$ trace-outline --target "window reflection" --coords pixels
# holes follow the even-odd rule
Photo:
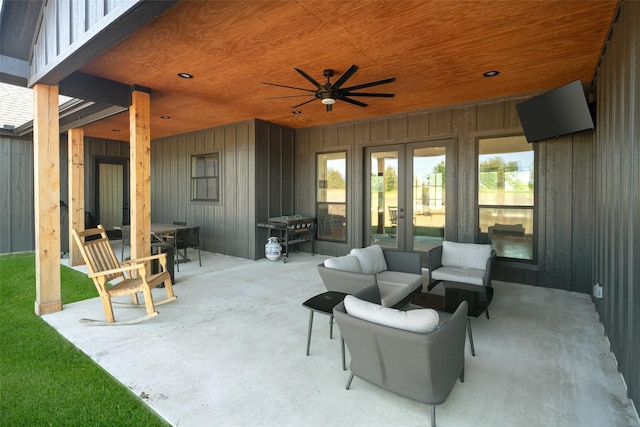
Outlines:
[[[346,208],[346,152],[336,152],[334,153],[323,153],[317,155],[317,184],[316,188],[317,208],[317,239],[324,240],[346,242],[346,225],[347,221]]]
[[[527,142],[524,136],[479,139],[478,206],[479,230],[479,243],[490,243],[500,257],[528,260],[533,260],[534,223],[534,157],[533,146]]]

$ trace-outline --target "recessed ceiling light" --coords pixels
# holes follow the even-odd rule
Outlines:
[[[496,76],[501,72],[494,70],[490,71],[488,71],[483,74],[484,77],[491,77]]]
[[[166,119],[164,120],[170,119],[170,116],[164,115],[159,117],[162,119]]]
[[[299,110],[294,110],[293,109],[292,114],[300,114],[303,113]]]
[[[178,76],[185,79],[192,79],[193,77],[194,76],[188,73],[178,73]]]

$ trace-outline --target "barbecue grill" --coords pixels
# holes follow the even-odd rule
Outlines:
[[[284,261],[286,263],[288,258],[290,245],[296,245],[308,242],[311,242],[311,252],[313,255],[314,247],[315,223],[315,218],[301,215],[292,215],[290,216],[282,216],[269,218],[267,222],[261,222],[257,224],[258,227],[268,229],[271,236],[276,235],[279,239],[279,241],[284,247],[285,256]]]

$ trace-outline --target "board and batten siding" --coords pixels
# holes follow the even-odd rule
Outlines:
[[[593,165],[594,187],[592,208],[594,212],[593,231],[593,245],[591,249],[593,278],[603,286],[603,298],[593,300],[628,388],[629,397],[634,401],[636,408],[640,407],[640,188],[640,2],[634,1],[621,2],[621,10],[596,75],[597,103],[597,118]]]
[[[345,254],[353,247],[361,247],[365,239],[363,234],[364,202],[364,148],[378,145],[403,144],[427,141],[452,141],[447,154],[454,157],[454,173],[447,189],[456,193],[446,208],[454,214],[445,226],[448,240],[464,242],[477,242],[478,224],[477,197],[477,141],[481,138],[523,134],[515,106],[527,97],[515,97],[476,105],[457,106],[296,130],[296,210],[315,212],[315,161],[317,153],[344,150],[348,153],[347,178],[348,234],[346,243],[316,241],[316,252],[333,256]],[[590,168],[592,161],[593,131],[587,131],[534,144],[537,160],[536,241],[534,250],[537,256],[535,263],[496,262],[494,279],[589,293],[591,289],[590,259],[591,199],[592,179]]]
[[[152,222],[163,223],[181,221],[200,226],[200,244],[202,250],[251,259],[263,258],[267,231],[257,228],[256,224],[273,216],[290,214],[293,207],[293,130],[256,119],[175,136],[154,140],[151,145],[151,212]],[[191,157],[196,154],[220,153],[220,202],[191,201]]]
[[[33,141],[1,135],[0,140],[0,253],[4,253],[28,251],[33,251],[35,247],[34,210],[34,160]]]

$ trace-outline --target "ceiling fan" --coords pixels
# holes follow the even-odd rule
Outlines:
[[[353,104],[361,107],[365,107],[369,104],[350,98],[353,97],[394,97],[395,94],[389,93],[354,92],[360,89],[391,83],[395,81],[395,78],[390,78],[348,87],[342,87],[347,80],[359,69],[356,65],[353,65],[345,72],[332,84],[330,80],[334,75],[334,70],[328,69],[324,70],[323,75],[327,78],[327,82],[323,85],[318,82],[301,69],[293,68],[301,75],[315,86],[315,90],[283,85],[274,83],[260,82],[263,84],[311,92],[312,94],[271,97],[267,99],[285,98],[307,96],[311,96],[314,98],[291,107],[296,108],[318,99],[326,106],[326,112],[332,111],[333,104],[338,100]]]

